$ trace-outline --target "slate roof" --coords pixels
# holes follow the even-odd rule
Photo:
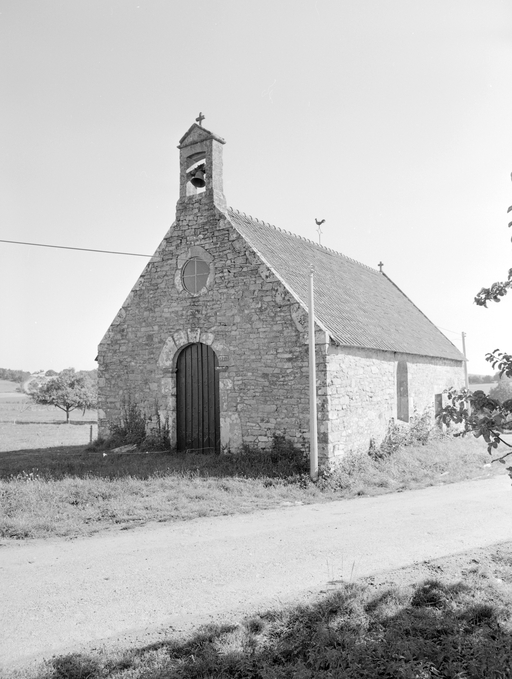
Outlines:
[[[339,345],[414,354],[424,356],[463,360],[462,354],[386,275],[341,254],[298,236],[228,208],[228,215],[234,227],[295,296],[307,309],[309,272],[311,262],[315,267],[315,317]]]

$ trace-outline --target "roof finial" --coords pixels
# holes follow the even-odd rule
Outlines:
[[[318,238],[319,244],[321,244],[321,239],[322,231],[321,226],[325,221],[325,219],[319,220],[316,217],[315,220],[317,226]]]
[[[199,126],[202,126],[202,122],[205,118],[205,116],[200,112],[198,117],[195,119]]]
[[[384,265],[382,261],[380,261],[378,265],[379,267],[379,269],[382,274],[382,271],[383,273],[382,268]]]

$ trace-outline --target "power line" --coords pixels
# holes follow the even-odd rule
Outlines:
[[[446,331],[444,332],[449,332],[459,336],[461,335],[461,332],[454,331],[444,328],[441,326],[436,326],[440,329]]]
[[[153,255],[115,251],[109,251],[100,249],[84,248],[46,244],[26,242],[0,239],[0,242],[7,243],[24,245],[60,249],[91,252],[129,256],[133,256],[151,258]],[[461,332],[454,331],[444,328],[441,326],[436,326],[441,330],[460,336]]]
[[[110,254],[129,256],[133,256],[150,258],[154,255],[114,251],[109,251],[100,249],[84,248],[46,244],[27,242],[0,239],[0,242],[5,243],[18,244],[32,246],[60,249],[91,252]]]

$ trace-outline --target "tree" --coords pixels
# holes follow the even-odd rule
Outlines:
[[[27,394],[31,396],[37,392],[48,380],[42,372],[35,374],[31,375],[23,382],[22,386],[22,390]]]
[[[512,379],[504,377],[489,391],[489,397],[503,403],[507,400],[512,399]]]
[[[494,382],[492,381],[496,381],[492,375],[483,375],[469,374],[468,379],[469,383],[472,384],[488,384]]]
[[[97,392],[91,379],[83,375],[77,374],[73,368],[64,370],[56,376],[50,378],[31,394],[35,401],[40,404],[52,405],[62,410],[66,413],[66,423],[69,423],[69,413],[76,409],[81,409],[85,412],[86,408],[95,408],[97,403]]]
[[[0,379],[19,383],[23,382],[30,377],[31,373],[26,371],[19,370],[15,370],[0,368]]]
[[[463,425],[459,435],[465,435],[470,432],[476,437],[482,436],[486,442],[490,455],[496,449],[500,443],[510,448],[507,452],[494,460],[506,464],[506,458],[512,454],[512,444],[504,440],[503,436],[512,432],[512,398],[505,392],[496,393],[496,387],[488,396],[482,391],[478,390],[474,392],[464,389],[459,392],[455,389],[447,389],[448,405],[441,411],[440,420],[446,424],[453,422]],[[482,288],[473,301],[479,306],[487,307],[487,303],[491,301],[499,303],[512,287],[512,267],[505,281],[493,283],[489,288]],[[512,378],[512,355],[497,349],[486,354],[486,359],[498,373],[499,379],[505,377]],[[507,467],[508,474],[512,479],[512,466]],[[512,212],[512,205],[506,212]],[[512,227],[511,220],[507,226]]]

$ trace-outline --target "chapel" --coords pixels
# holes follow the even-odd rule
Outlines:
[[[168,425],[172,445],[179,451],[235,452],[245,445],[267,449],[275,434],[283,437],[308,450],[309,422],[307,301],[310,263],[315,265],[315,325],[319,458],[323,462],[383,441],[391,421],[407,423],[414,413],[433,412],[444,388],[463,385],[463,355],[385,274],[340,253],[228,207],[223,190],[222,152],[225,140],[202,126],[201,115],[179,141],[179,193],[175,220],[136,283],[100,343],[98,357],[100,435],[107,436],[110,424],[119,423],[128,405],[136,405],[144,414],[150,427]]]

